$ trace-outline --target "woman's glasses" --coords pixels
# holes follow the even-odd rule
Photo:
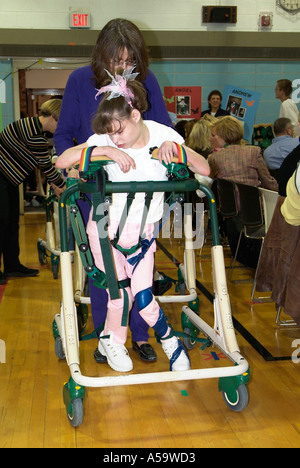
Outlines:
[[[118,59],[115,59],[111,62],[113,63],[115,67],[119,67],[124,68],[132,67],[136,66],[136,62],[133,60],[129,60],[131,59],[126,60],[126,61]]]

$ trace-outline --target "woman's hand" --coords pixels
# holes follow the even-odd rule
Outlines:
[[[60,196],[65,189],[66,189],[66,185],[65,185],[61,188],[57,186],[53,183],[50,183],[51,187],[52,187],[53,191],[59,201]]]

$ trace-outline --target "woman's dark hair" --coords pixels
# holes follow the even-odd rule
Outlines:
[[[132,108],[123,96],[116,97],[109,100],[110,93],[106,93],[100,103],[95,117],[92,122],[92,129],[97,134],[102,134],[113,133],[115,130],[115,122],[118,121],[121,129],[122,125],[122,120],[129,119],[133,109],[137,109],[142,114],[146,111],[148,106],[147,99],[147,94],[145,89],[141,83],[135,80],[127,81],[127,87],[133,92],[134,98],[131,100]]]
[[[131,22],[125,19],[119,18],[110,21],[106,24],[99,34],[91,56],[91,66],[96,79],[96,87],[101,87],[106,80],[107,76],[105,69],[113,72],[111,65],[111,61],[119,61],[126,47],[128,53],[128,58],[136,64],[135,71],[140,72],[136,80],[143,82],[147,76],[149,63],[148,53],[144,39],[139,29]]]

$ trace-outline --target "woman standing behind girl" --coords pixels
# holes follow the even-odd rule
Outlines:
[[[156,121],[172,127],[172,123],[166,108],[159,85],[153,73],[149,68],[149,60],[146,45],[142,35],[136,25],[126,19],[118,18],[110,21],[104,26],[99,35],[91,56],[91,64],[77,69],[70,74],[64,93],[60,117],[54,139],[56,151],[58,155],[74,145],[74,140],[79,144],[86,142],[93,133],[91,124],[102,96],[98,95],[95,99],[95,89],[101,87],[107,79],[106,69],[113,74],[120,67],[124,70],[128,69],[135,65],[135,70],[139,73],[137,80],[141,82],[146,91],[148,107],[143,115],[143,119]],[[139,354],[142,359],[148,362],[156,361],[156,355],[152,347],[148,342],[149,337],[147,324],[141,319],[134,304],[131,312],[130,323],[132,334],[133,347]],[[106,315],[106,292],[95,287],[90,279],[90,292],[91,308],[94,325],[96,329],[104,322]],[[87,223],[90,206],[87,202],[78,202],[85,221]],[[107,361],[97,351],[94,355],[98,363]]]

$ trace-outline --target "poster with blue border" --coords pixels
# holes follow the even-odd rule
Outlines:
[[[247,142],[251,144],[252,140],[253,127],[256,113],[258,105],[260,98],[260,93],[250,90],[238,87],[234,85],[226,85],[224,90],[222,104],[223,102],[223,108],[229,111],[231,115],[239,120],[243,123],[244,129],[244,138]]]

